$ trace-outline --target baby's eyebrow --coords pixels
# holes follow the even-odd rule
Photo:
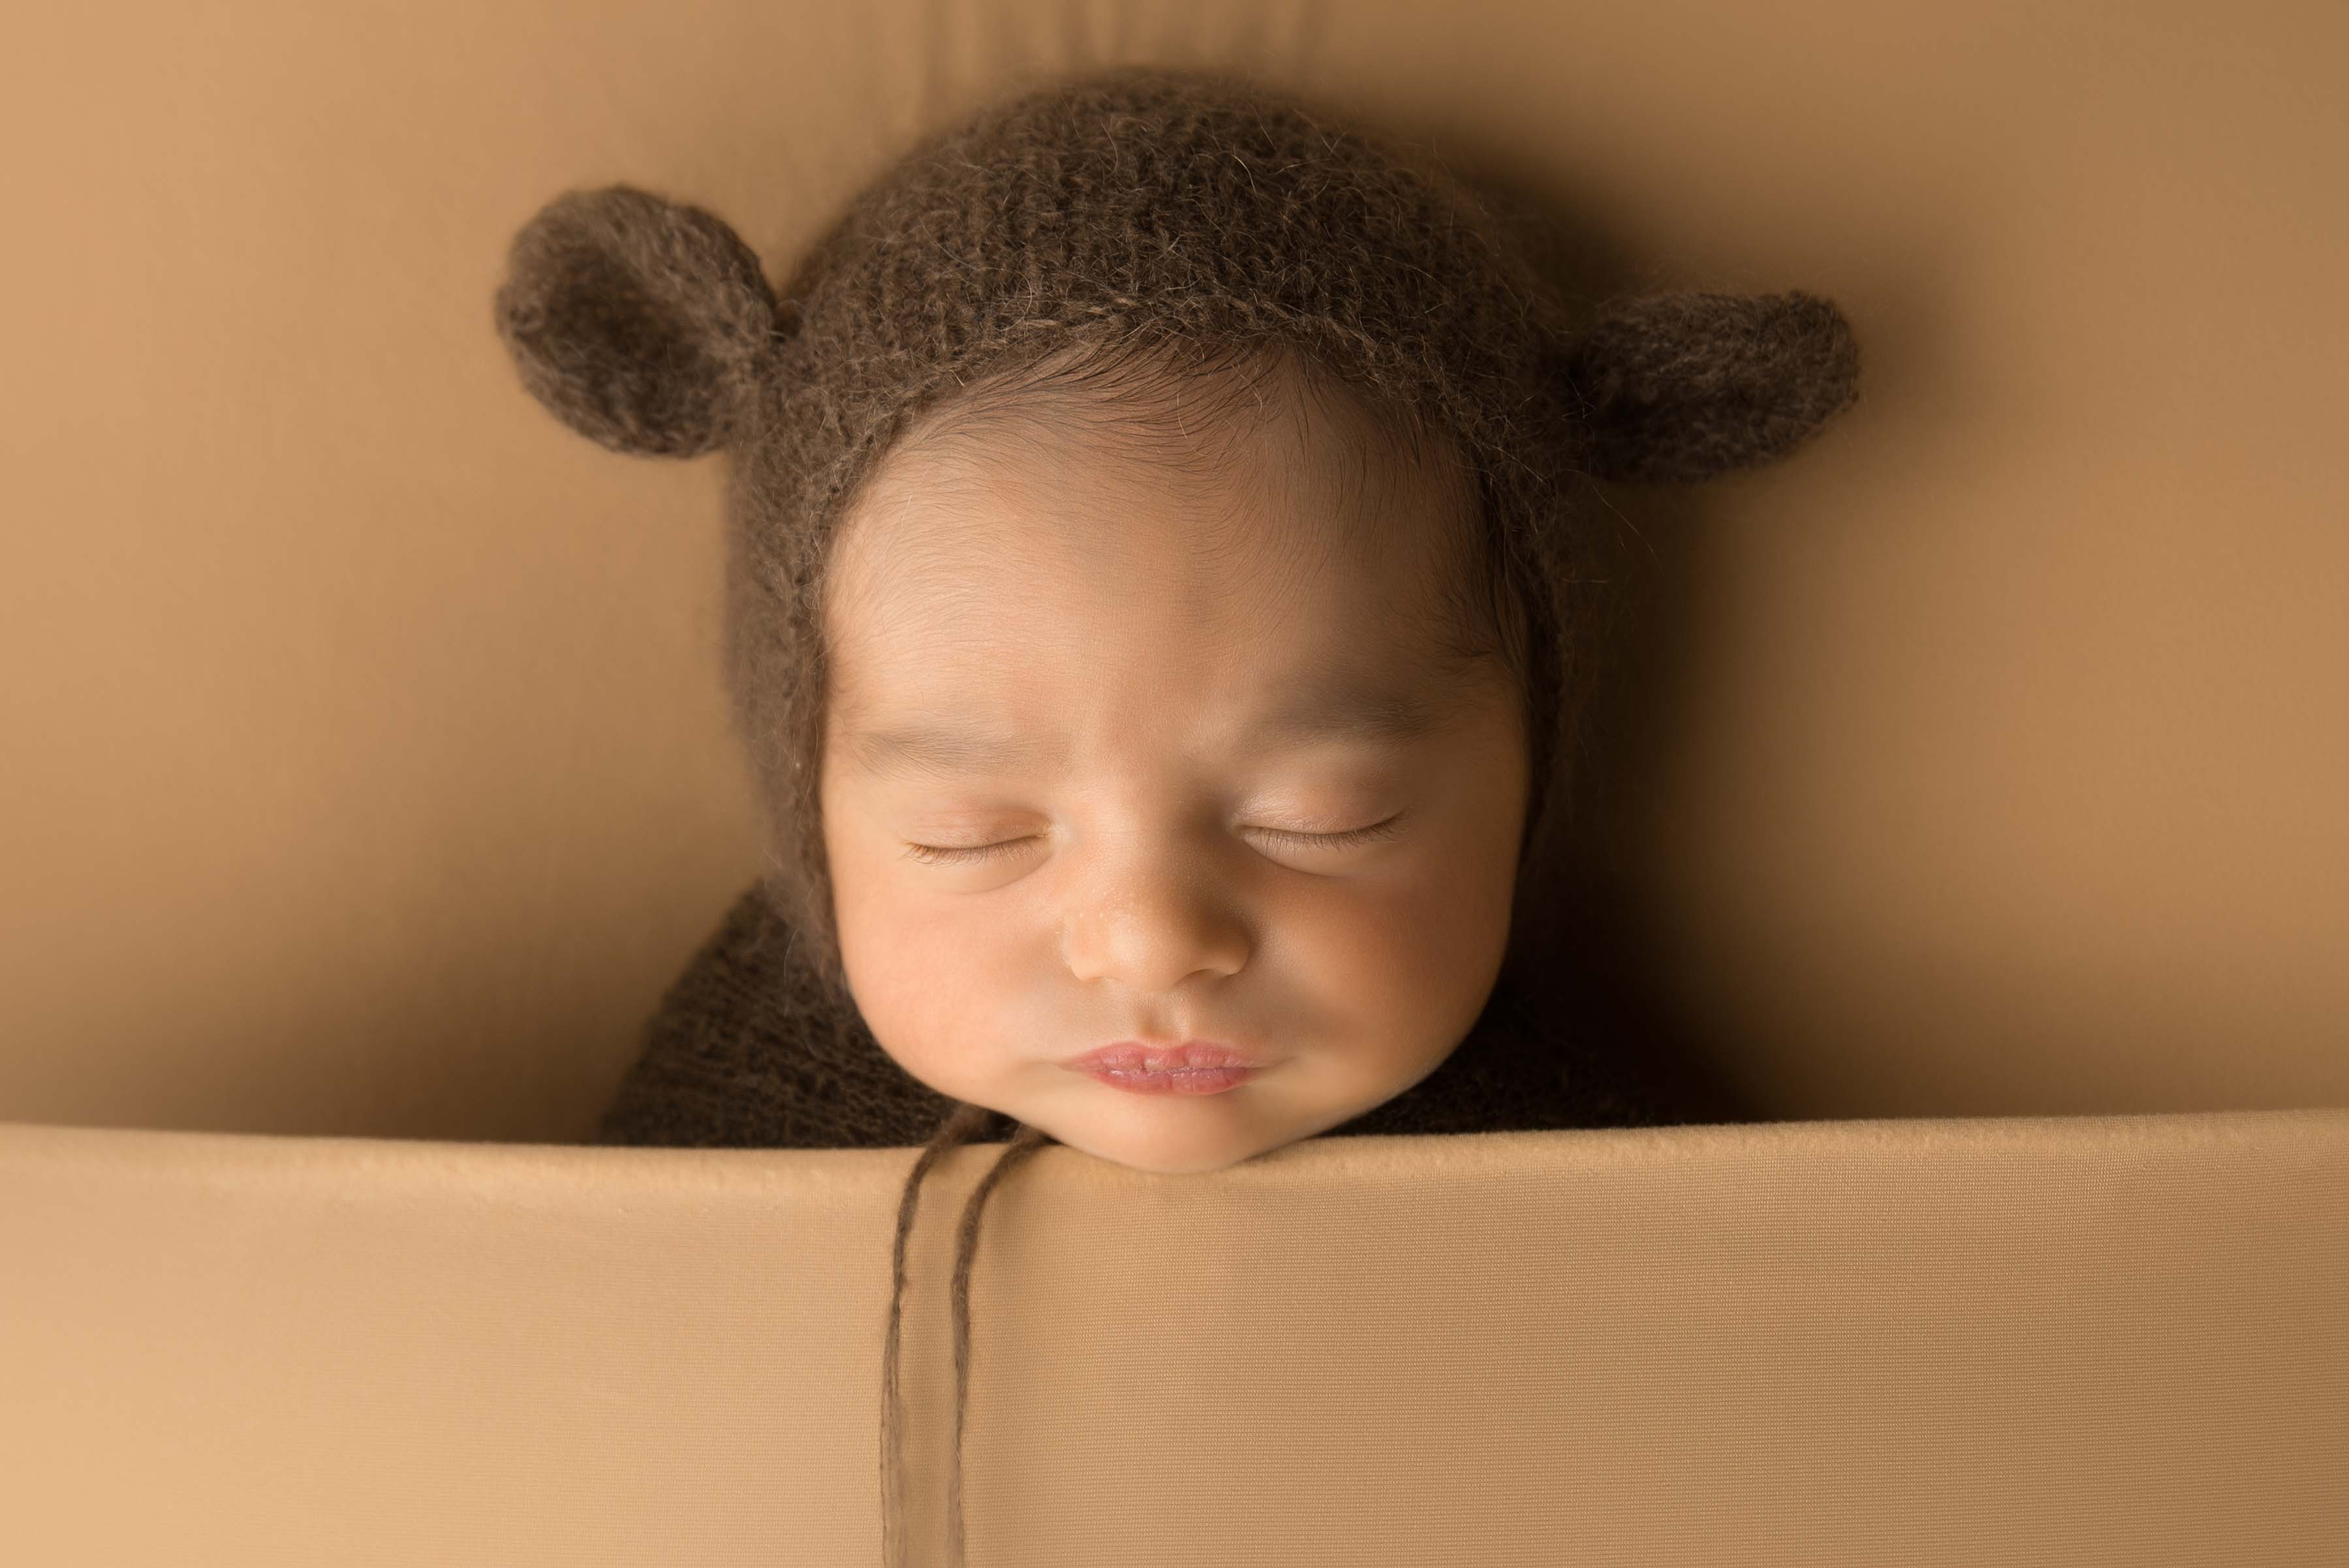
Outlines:
[[[1330,738],[1394,744],[1423,738],[1444,728],[1448,717],[1423,695],[1413,691],[1354,687],[1301,691],[1283,707],[1264,715],[1242,735],[1242,745],[1252,750]],[[1060,748],[1028,737],[1004,736],[962,721],[936,721],[852,733],[844,745],[844,761],[869,778],[913,772],[944,775],[1035,767],[1061,760]]]

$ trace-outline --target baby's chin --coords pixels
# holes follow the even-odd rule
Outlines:
[[[1087,1130],[1076,1130],[1066,1135],[1047,1127],[1056,1140],[1110,1162],[1157,1175],[1184,1176],[1205,1174],[1230,1168],[1295,1140],[1284,1138],[1260,1145],[1255,1141],[1220,1150],[1195,1150],[1180,1153],[1152,1147],[1136,1148],[1132,1140],[1111,1133],[1090,1137]]]
[[[1073,1099],[1061,1098],[1050,1104],[992,1108],[1048,1133],[1057,1141],[1119,1165],[1159,1175],[1198,1175],[1224,1170],[1311,1137],[1359,1113],[1354,1109],[1314,1115],[1271,1104],[1223,1104],[1226,1097],[1140,1097],[1131,1104],[1085,1104],[1088,1092],[1124,1099],[1123,1091],[1087,1084]],[[1229,1093],[1245,1094],[1250,1086],[1245,1085]]]

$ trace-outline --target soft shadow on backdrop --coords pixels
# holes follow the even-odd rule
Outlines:
[[[607,454],[562,428],[519,388],[488,313],[512,232],[560,190],[626,181],[716,210],[781,273],[850,191],[917,134],[1021,79],[1112,60],[1217,63],[1357,103],[1511,190],[1560,205],[1561,273],[1578,290],[1809,288],[1837,301],[1863,344],[1862,402],[1787,464],[1693,490],[1610,490],[1652,546],[1651,603],[1618,692],[1619,839],[1594,848],[1593,974],[1631,1026],[1725,1068],[1771,1118],[2097,1113],[2349,1105],[2349,442],[2342,441],[2340,258],[2349,252],[2349,13],[2324,3],[1656,4],[246,4],[222,8],[95,4],[19,18],[0,78],[15,242],[0,259],[0,1119],[242,1131],[562,1141],[585,1137],[661,991],[757,869],[757,833],[718,677],[722,458],[668,463]]]

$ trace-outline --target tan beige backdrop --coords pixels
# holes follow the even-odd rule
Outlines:
[[[621,459],[572,436],[521,391],[488,309],[512,231],[561,189],[625,181],[713,208],[781,270],[855,184],[921,131],[1015,81],[1112,59],[1222,63],[1345,100],[1569,211],[1591,272],[1627,287],[1824,292],[1852,318],[1865,354],[1861,404],[1789,463],[1690,492],[1623,487],[1614,498],[1656,546],[1661,593],[1626,745],[1620,930],[1660,1006],[1780,1118],[2059,1114],[2349,1105],[2349,334],[2339,286],[2349,245],[2349,11],[2323,0],[1568,5],[1273,4],[281,3],[34,7],[13,18],[0,76],[8,237],[0,273],[0,1120],[558,1142],[585,1135],[659,993],[757,868],[756,829],[718,682],[721,462]]]

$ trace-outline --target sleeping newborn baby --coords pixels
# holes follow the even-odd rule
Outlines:
[[[1856,397],[1857,348],[1837,308],[1812,294],[1670,294],[1578,303],[1538,273],[1483,202],[1430,160],[1259,86],[1194,73],[1129,67],[1017,95],[919,146],[856,196],[776,289],[733,228],[706,211],[624,185],[568,192],[516,235],[495,318],[526,388],[570,428],[619,452],[729,456],[726,682],[771,845],[766,871],[668,995],[598,1135],[607,1141],[780,1147],[921,1144],[898,1210],[896,1291],[922,1175],[944,1150],[994,1129],[1013,1136],[964,1210],[955,1277],[959,1410],[969,1263],[981,1204],[1008,1170],[1049,1140],[1169,1177],[1213,1171],[1312,1137],[1669,1123],[1627,1047],[1577,1027],[1559,914],[1594,683],[1619,593],[1619,518],[1591,480],[1697,481],[1785,455]],[[893,1440],[897,1306],[884,1367],[885,1429]]]
[[[1489,592],[1473,479],[1433,432],[1400,428],[1293,353],[1269,346],[1214,371],[1065,350],[909,430],[849,511],[827,576],[828,713],[820,807],[842,954],[856,1006],[884,1047],[917,1079],[1103,1158],[1156,1172],[1209,1171],[1322,1131],[1409,1090],[1443,1063],[1481,1013],[1503,960],[1529,788],[1524,619]]]

